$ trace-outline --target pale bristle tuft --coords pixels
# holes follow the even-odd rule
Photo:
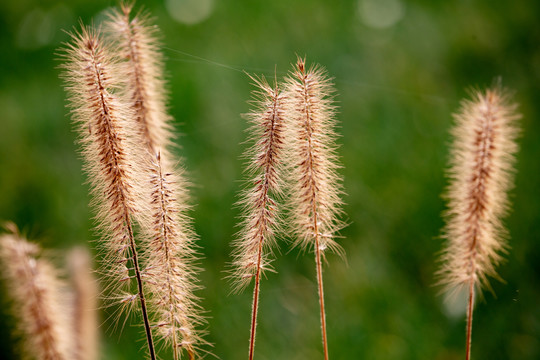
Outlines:
[[[447,223],[444,232],[448,245],[442,257],[444,264],[439,274],[442,283],[450,288],[466,285],[473,279],[476,289],[489,288],[488,276],[498,278],[495,268],[502,259],[501,255],[505,250],[507,233],[500,219],[507,213],[509,206],[507,191],[513,187],[514,155],[518,149],[515,141],[519,132],[516,121],[520,117],[515,113],[516,105],[509,103],[509,95],[503,90],[497,87],[483,93],[475,92],[472,100],[464,101],[460,112],[455,115],[456,124],[452,132],[454,138],[448,175],[450,182],[446,196],[448,200],[448,209],[445,214]]]
[[[446,196],[448,200],[448,209],[445,214],[446,220],[444,235],[448,243],[441,258],[443,264],[438,274],[441,283],[449,293],[463,290],[468,292],[467,315],[466,360],[470,360],[473,310],[476,294],[481,292],[483,287],[490,289],[488,277],[499,278],[496,272],[496,266],[502,261],[502,253],[506,251],[506,242],[507,232],[502,223],[502,219],[509,209],[508,190],[513,186],[514,156],[518,149],[516,139],[518,133],[516,105],[509,103],[509,94],[498,86],[483,93],[475,92],[472,100],[464,101],[460,112],[455,116],[456,124],[453,130],[454,142],[451,149],[450,166],[448,173],[450,183]]]
[[[240,290],[246,287],[257,274],[257,270],[271,269],[269,257],[275,244],[275,235],[279,230],[278,224],[279,204],[275,197],[282,198],[282,181],[284,142],[284,96],[277,86],[271,87],[265,80],[252,77],[258,90],[254,93],[253,110],[245,115],[251,124],[250,130],[250,141],[254,144],[246,152],[247,163],[246,172],[250,179],[247,189],[243,191],[240,203],[244,210],[242,225],[238,240],[234,242],[234,252],[233,273],[230,277],[236,290]]]
[[[104,238],[100,243],[107,258],[104,262],[112,293],[116,299],[124,298],[131,290],[131,281],[125,281],[132,276],[128,268],[132,257],[130,240],[133,236],[132,215],[136,210],[135,182],[133,168],[132,149],[127,119],[132,116],[132,112],[117,94],[119,87],[122,83],[118,60],[112,57],[110,49],[96,30],[82,27],[81,33],[72,34],[72,41],[67,50],[64,78],[66,82],[73,120],[78,127],[79,137],[93,197],[92,204],[97,210],[96,216],[100,233]]]
[[[333,103],[333,89],[330,80],[323,69],[317,66],[306,69],[305,60],[299,58],[294,70],[286,79],[286,91],[288,100],[287,113],[290,117],[289,128],[290,148],[290,177],[289,182],[290,190],[288,194],[291,217],[295,238],[295,245],[305,249],[312,249],[315,255],[320,311],[322,339],[325,360],[329,358],[327,340],[322,265],[326,251],[333,251],[343,256],[343,250],[335,240],[338,231],[344,226],[338,217],[342,212],[342,180],[336,170],[340,167],[337,153],[335,107]]]
[[[244,211],[244,217],[242,223],[242,229],[234,243],[232,271],[230,277],[236,291],[240,291],[253,281],[255,283],[253,295],[249,359],[253,359],[256,333],[256,324],[258,308],[261,276],[265,270],[271,270],[270,262],[276,234],[279,230],[279,223],[278,218],[280,205],[276,199],[282,197],[282,180],[284,140],[284,97],[276,82],[272,88],[264,78],[251,77],[257,88],[253,95],[253,101],[254,109],[245,116],[251,124],[250,133],[250,141],[254,144],[246,151],[245,156],[248,160],[246,171],[249,177],[248,187],[244,190],[240,204]]]
[[[127,83],[125,89],[130,107],[134,110],[136,127],[141,139],[145,143],[154,157],[159,150],[163,162],[169,162],[170,157],[169,148],[173,145],[172,118],[166,111],[166,95],[163,71],[163,61],[158,38],[158,27],[151,25],[151,17],[146,13],[139,13],[131,19],[130,17],[132,6],[123,4],[120,11],[116,10],[111,12],[105,26],[106,32],[118,43],[119,55],[125,60],[124,64]]]
[[[151,328],[148,319],[140,261],[134,236],[133,220],[145,209],[139,193],[140,173],[137,168],[141,162],[143,150],[135,146],[136,136],[129,122],[135,115],[119,88],[126,85],[124,81],[126,77],[118,58],[113,56],[111,45],[103,40],[97,31],[83,27],[81,32],[72,35],[72,42],[66,50],[65,78],[74,122],[78,125],[81,145],[93,196],[93,204],[97,209],[98,227],[102,235],[100,243],[104,250],[103,270],[109,283],[106,289],[108,299],[121,306],[121,311],[132,309],[137,302],[142,313],[150,357],[155,359]]]
[[[335,117],[335,108],[332,97],[334,92],[331,82],[322,68],[318,65],[306,70],[304,59],[299,59],[295,69],[286,80],[288,104],[290,149],[290,182],[291,189],[288,194],[294,230],[296,235],[295,244],[304,249],[314,249],[316,237],[320,251],[332,250],[341,254],[342,250],[335,240],[335,234],[344,226],[338,217],[342,212],[342,180],[336,169],[340,168],[337,150],[335,128],[337,124]]]
[[[152,322],[156,329],[157,338],[162,340],[173,349],[173,359],[180,359],[182,350],[186,351],[190,357],[195,357],[201,345],[206,344],[202,337],[202,332],[196,329],[204,324],[203,311],[198,302],[198,298],[194,295],[194,291],[200,289],[197,278],[196,255],[194,249],[194,242],[197,237],[192,229],[191,220],[186,214],[187,206],[178,199],[186,185],[173,169],[167,169],[166,164],[161,162],[160,152],[152,163],[153,173],[150,183],[151,187],[149,216],[142,219],[141,227],[146,236],[145,248],[146,268],[144,277],[149,293],[148,299]]]
[[[125,94],[131,109],[135,115],[130,124],[137,130],[136,141],[146,145],[143,154],[143,161],[139,164],[140,180],[140,198],[147,210],[137,215],[144,237],[143,241],[145,263],[144,280],[148,290],[148,302],[151,320],[156,337],[172,349],[174,359],[180,359],[183,349],[190,357],[196,357],[199,346],[205,343],[197,327],[205,323],[200,306],[194,292],[200,288],[196,279],[197,271],[194,244],[197,237],[192,228],[191,220],[187,215],[189,208],[188,184],[183,172],[176,171],[170,151],[173,142],[172,119],[166,110],[166,96],[164,88],[162,57],[157,39],[157,28],[151,25],[148,15],[139,13],[130,19],[131,6],[122,4],[121,11],[112,11],[106,24],[106,30],[119,46],[122,63],[126,76]]]

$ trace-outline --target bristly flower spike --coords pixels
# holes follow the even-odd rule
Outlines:
[[[192,227],[192,222],[187,214],[189,207],[188,183],[183,172],[177,172],[169,150],[173,143],[172,119],[166,110],[166,95],[164,90],[163,63],[157,36],[157,27],[151,25],[148,15],[139,13],[131,19],[132,5],[123,4],[120,11],[112,11],[106,24],[107,32],[115,39],[123,59],[127,85],[124,92],[135,115],[131,124],[137,131],[136,138],[138,143],[143,144],[143,161],[140,165],[142,202],[146,203],[147,211],[138,217],[144,237],[145,270],[143,276],[149,292],[148,300],[151,322],[157,338],[172,348],[174,360],[179,360],[184,349],[191,360],[196,358],[200,345],[207,344],[202,338],[203,333],[196,328],[204,324],[203,311],[194,292],[202,287],[198,285],[195,246],[196,235]]]
[[[14,224],[8,223],[5,228],[10,232],[0,236],[0,259],[3,266],[2,274],[6,281],[14,300],[15,313],[19,320],[18,325],[21,332],[24,336],[26,346],[24,348],[27,354],[38,360],[65,360],[72,359],[73,346],[68,319],[64,310],[67,304],[64,284],[59,281],[56,269],[43,257],[38,258],[41,252],[40,247],[36,244],[26,241],[18,232]]]
[[[446,224],[443,233],[448,242],[442,257],[443,266],[439,272],[440,282],[449,292],[465,288],[468,292],[466,358],[470,358],[472,322],[475,294],[483,288],[489,288],[488,277],[498,278],[495,268],[502,260],[501,254],[505,252],[507,232],[502,223],[502,219],[509,209],[508,192],[513,185],[514,156],[518,149],[516,138],[519,132],[517,122],[520,116],[516,112],[516,105],[510,103],[508,93],[499,86],[482,92],[474,91],[472,100],[463,101],[459,114],[454,115],[456,124],[452,132],[454,139],[451,150],[449,175],[450,183],[446,195],[448,202],[448,209],[445,214]]]
[[[304,249],[313,249],[315,254],[324,357],[328,360],[328,353],[322,271],[322,260],[327,249],[343,254],[342,250],[335,240],[336,234],[344,225],[339,219],[341,212],[342,179],[337,171],[340,165],[337,157],[335,107],[333,103],[333,87],[323,68],[316,66],[306,70],[304,59],[299,58],[294,70],[286,79],[286,88],[288,101],[287,111],[289,122],[290,153],[289,160],[291,164],[289,185],[291,189],[288,195],[290,205],[296,245]]]
[[[66,49],[66,60],[64,77],[66,82],[73,120],[78,126],[80,141],[93,194],[93,204],[97,209],[98,227],[103,237],[100,243],[104,247],[106,273],[110,281],[109,289],[118,303],[125,303],[129,304],[138,299],[143,319],[150,357],[155,360],[155,353],[143,286],[140,261],[135,242],[133,230],[133,219],[142,207],[135,192],[137,180],[133,169],[139,162],[135,156],[139,149],[131,142],[135,135],[130,133],[129,119],[134,115],[125,100],[118,95],[119,87],[123,85],[123,77],[122,69],[109,46],[94,29],[82,26],[81,32],[72,35],[72,41]],[[133,278],[136,283],[136,296],[130,290]]]
[[[125,90],[130,106],[134,111],[136,127],[141,139],[147,145],[154,158],[158,151],[161,153],[161,161],[169,162],[169,149],[173,144],[174,137],[172,131],[172,117],[167,113],[165,84],[163,70],[163,59],[158,38],[158,27],[151,25],[151,18],[148,13],[144,12],[130,18],[133,6],[132,4],[122,3],[120,11],[113,10],[105,24],[106,31],[115,41],[118,47],[120,57],[127,60],[122,64],[125,66],[126,84]]]
[[[254,99],[254,109],[246,115],[251,125],[249,130],[252,147],[248,149],[245,155],[248,161],[246,172],[249,178],[248,188],[243,192],[240,204],[244,209],[244,217],[238,239],[234,243],[233,260],[233,272],[230,277],[237,291],[246,287],[253,279],[255,283],[253,298],[249,358],[253,360],[261,275],[265,269],[270,269],[270,256],[275,245],[275,235],[278,231],[278,213],[279,205],[275,198],[282,198],[282,177],[284,142],[284,97],[277,84],[270,86],[264,78],[258,78],[250,76],[258,89],[253,93]]]
[[[186,215],[187,211],[186,204],[178,200],[184,190],[178,185],[182,183],[174,171],[167,169],[159,154],[153,163],[154,171],[151,181],[151,206],[149,210],[149,216],[144,218],[141,227],[146,236],[145,253],[147,257],[147,268],[145,276],[150,295],[149,300],[152,321],[157,332],[158,338],[164,340],[173,350],[173,358],[177,360],[181,358],[182,348],[186,351],[190,359],[195,359],[201,345],[207,344],[202,337],[203,333],[196,328],[204,324],[203,311],[194,292],[199,289],[197,274],[195,246],[194,242],[197,238],[192,228],[191,219]]]

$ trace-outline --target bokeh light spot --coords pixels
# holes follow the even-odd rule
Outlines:
[[[396,24],[404,15],[405,11],[404,4],[399,0],[359,0],[358,5],[359,14],[362,21],[366,26],[381,29],[390,27]]]
[[[214,0],[166,0],[166,6],[168,11],[172,18],[181,23],[188,25],[193,25],[199,23],[209,17],[214,7]]]

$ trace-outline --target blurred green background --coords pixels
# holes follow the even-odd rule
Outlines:
[[[208,313],[209,350],[223,360],[247,358],[252,290],[229,296],[230,288],[224,278],[239,213],[233,206],[240,188],[246,123],[239,114],[246,113],[252,85],[242,70],[272,77],[276,67],[280,78],[287,73],[298,54],[325,66],[334,78],[338,94],[341,146],[348,227],[342,231],[346,262],[330,254],[325,272],[329,348],[332,359],[426,359],[447,360],[464,358],[465,321],[463,314],[446,305],[434,285],[444,204],[440,196],[444,188],[452,116],[470,86],[487,87],[500,75],[504,85],[513,90],[523,116],[515,189],[510,193],[514,209],[506,221],[511,237],[511,249],[499,271],[505,282],[492,281],[495,296],[488,292],[475,309],[472,352],[475,359],[540,359],[540,209],[539,200],[540,118],[540,2],[533,0],[493,1],[465,0],[443,1],[364,0],[346,1],[298,0],[250,1],[214,0],[139,1],[138,5],[150,10],[162,32],[170,94],[170,110],[176,119],[181,155],[195,185],[191,193],[196,204],[193,215],[203,257],[201,279],[205,289],[199,292]],[[118,4],[114,1],[1,0],[0,4],[0,118],[0,220],[14,220],[30,237],[49,249],[65,249],[94,239],[88,193],[59,75],[58,50],[78,21],[100,23],[105,9]],[[275,269],[262,283],[256,359],[322,359],[313,255],[290,251],[287,243],[282,242]],[[122,335],[109,331],[110,322],[103,323],[102,359],[143,359],[144,340],[140,328],[128,325]],[[7,309],[9,302],[2,286],[0,321],[0,359],[17,359],[17,335],[12,333],[14,319]]]

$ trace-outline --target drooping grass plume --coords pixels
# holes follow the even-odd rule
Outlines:
[[[147,203],[148,209],[147,214],[138,218],[147,241],[145,247],[146,269],[143,278],[148,285],[151,320],[158,339],[164,340],[165,344],[172,347],[174,359],[179,359],[184,348],[190,358],[196,358],[198,346],[204,343],[200,333],[195,327],[204,323],[202,312],[193,291],[201,287],[196,282],[196,273],[194,243],[196,236],[191,225],[191,219],[187,216],[188,206],[187,182],[183,174],[175,170],[169,148],[174,142],[170,123],[172,119],[166,110],[162,59],[157,38],[157,27],[150,25],[149,15],[140,13],[130,19],[132,6],[123,4],[120,11],[112,11],[106,26],[108,32],[118,43],[126,75],[126,91],[129,104],[135,115],[132,124],[137,130],[137,141],[146,145],[145,158],[141,168],[143,201]]]
[[[249,188],[243,192],[241,203],[245,213],[239,238],[234,242],[234,268],[231,278],[236,289],[243,289],[254,279],[254,288],[249,355],[249,359],[253,360],[256,330],[256,324],[261,276],[263,271],[269,268],[270,256],[275,245],[275,236],[278,226],[277,216],[279,206],[275,198],[282,196],[282,177],[284,142],[284,97],[277,85],[270,86],[264,78],[260,79],[251,76],[257,88],[254,94],[254,109],[246,115],[251,124],[250,133],[250,139],[254,144],[247,151],[246,156],[248,160],[246,172],[250,178]]]
[[[128,308],[138,300],[142,314],[150,357],[156,359],[143,286],[141,267],[134,236],[133,219],[141,205],[135,192],[137,182],[135,168],[139,162],[135,156],[139,149],[131,142],[135,137],[127,121],[134,115],[126,101],[118,96],[118,89],[125,77],[117,58],[113,57],[113,50],[101,37],[96,30],[82,26],[81,31],[72,35],[72,41],[66,49],[66,60],[64,76],[73,119],[79,130],[79,138],[91,186],[98,225],[102,238],[100,244],[104,247],[106,274],[109,279],[109,290],[113,290],[111,297]],[[132,291],[132,281],[136,281],[136,290]]]
[[[72,359],[71,353],[72,347],[70,331],[63,301],[65,300],[64,286],[57,277],[57,271],[48,260],[40,256],[42,251],[38,245],[27,241],[19,234],[14,224],[9,223],[5,226],[9,232],[0,236],[0,258],[3,268],[2,272],[13,300],[14,313],[17,317],[19,330],[24,336],[25,345],[24,349],[27,354],[33,358],[41,360],[65,360]]]
[[[151,316],[152,323],[157,332],[157,337],[164,340],[166,345],[171,346],[173,350],[173,358],[176,360],[181,358],[182,349],[185,349],[190,359],[197,358],[198,347],[205,343],[197,327],[204,324],[202,310],[193,291],[201,288],[197,283],[194,244],[196,237],[191,224],[191,220],[186,214],[186,204],[177,200],[184,190],[180,186],[181,182],[177,174],[171,169],[167,169],[158,154],[153,164],[155,172],[151,179],[151,205],[148,216],[141,226],[146,235],[148,240],[145,251],[147,255],[147,269],[145,273],[145,280],[148,285]]]
[[[136,127],[141,139],[145,142],[153,156],[159,151],[161,155],[162,161],[169,161],[170,156],[168,150],[173,143],[173,136],[171,123],[172,119],[166,109],[166,95],[163,68],[163,59],[160,49],[160,43],[158,39],[158,27],[151,25],[151,18],[148,13],[139,13],[131,19],[132,5],[123,3],[120,10],[114,10],[109,14],[109,18],[105,25],[105,29],[118,45],[119,55],[125,60],[126,90],[130,105],[135,111],[135,117]]]
[[[71,333],[74,338],[74,354],[73,358],[77,360],[97,360],[99,352],[98,319],[98,285],[93,275],[92,262],[88,250],[82,247],[75,247],[68,255],[68,266],[73,294],[71,320]]]
[[[516,105],[510,103],[508,93],[500,87],[495,87],[484,92],[473,92],[473,99],[463,101],[460,112],[454,116],[456,124],[452,131],[454,139],[451,149],[448,175],[450,182],[446,195],[448,202],[448,208],[445,215],[446,225],[443,231],[447,244],[441,259],[443,264],[439,272],[440,282],[449,290],[467,289],[468,293],[466,359],[470,358],[471,335],[474,301],[477,292],[489,287],[488,277],[498,278],[495,268],[502,260],[501,254],[505,252],[507,232],[500,219],[507,213],[509,206],[507,192],[513,186],[514,156],[518,149],[516,142],[518,131]]]
[[[288,100],[287,112],[290,117],[290,155],[289,160],[291,164],[290,193],[291,215],[296,239],[294,243],[304,249],[313,249],[315,254],[321,321],[324,357],[328,359],[322,268],[322,262],[326,250],[332,250],[341,254],[342,250],[335,240],[336,232],[344,226],[337,216],[341,213],[342,180],[337,171],[339,163],[336,153],[335,110],[333,103],[333,87],[323,68],[316,66],[306,69],[305,60],[299,58],[294,70],[286,79],[286,88]]]

